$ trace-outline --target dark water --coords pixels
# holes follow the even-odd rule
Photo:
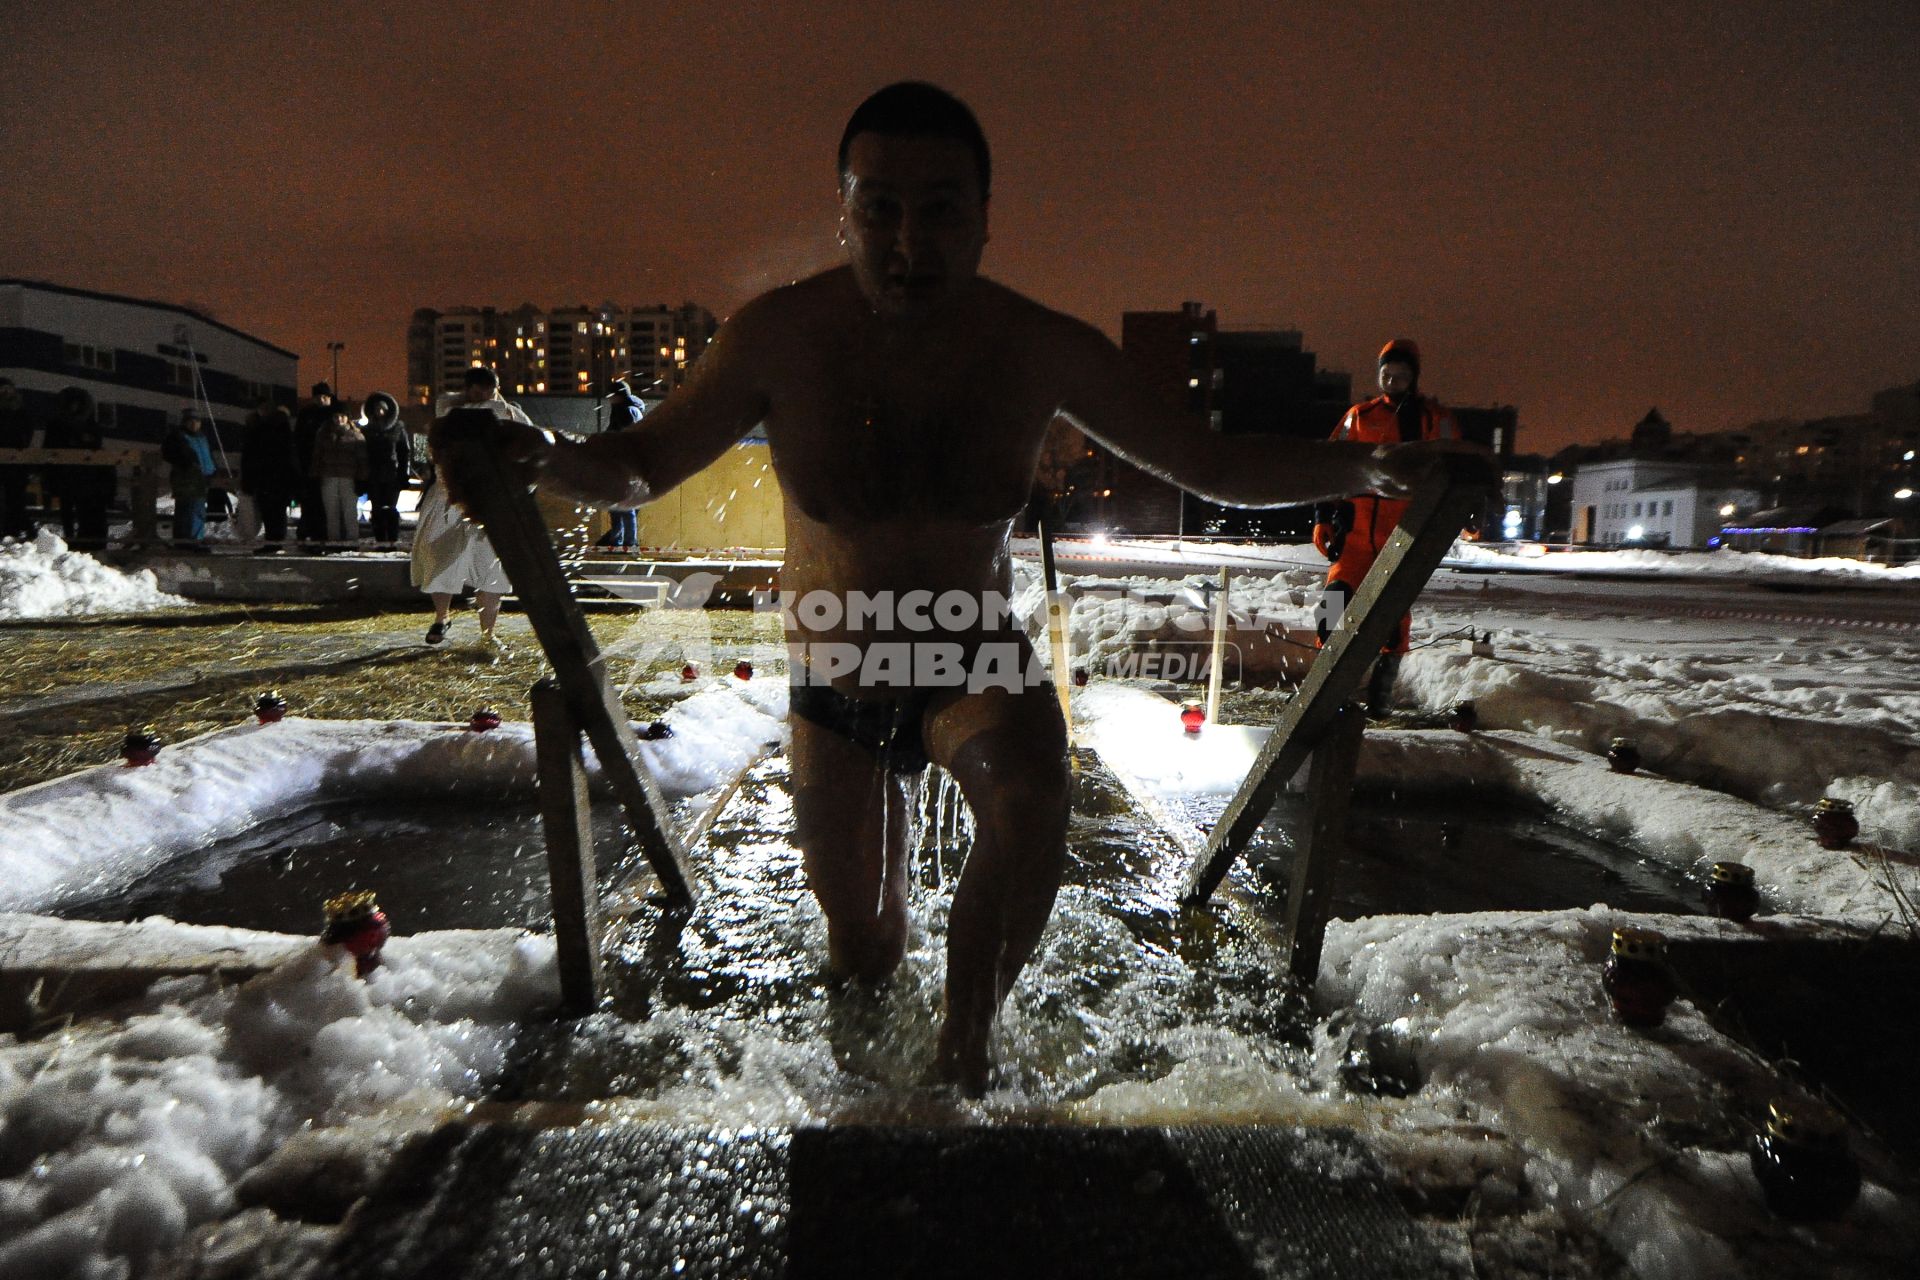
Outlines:
[[[1572,909],[1604,903],[1622,911],[1694,914],[1701,910],[1697,886],[1676,869],[1539,817],[1483,801],[1399,799],[1389,805],[1357,798],[1350,813],[1348,849],[1337,870],[1333,890],[1333,916],[1347,920],[1371,915]],[[1249,850],[1249,861],[1264,882],[1286,884],[1295,833],[1303,830],[1304,802],[1289,796],[1275,810]]]
[[[550,917],[545,847],[537,812],[525,806],[494,806],[438,801],[332,804],[278,820],[161,867],[123,891],[61,911],[72,919],[121,920],[161,915],[186,923],[226,925],[296,933],[319,932],[325,899],[348,890],[372,889],[397,932],[504,926],[544,928]],[[623,856],[627,841],[616,806],[601,805],[594,808],[595,847],[602,875]]]
[[[298,933],[318,930],[325,898],[348,890],[373,889],[399,932],[506,926],[544,928],[550,915],[544,845],[537,813],[526,807],[424,802],[334,805],[303,811],[164,866],[123,891],[63,910],[72,919],[117,920],[162,915],[188,923],[230,925]],[[1401,800],[1388,807],[1356,800],[1351,819],[1350,847],[1335,876],[1335,916],[1577,908],[1603,902],[1628,911],[1683,912],[1698,910],[1697,889],[1671,869],[1537,817],[1485,804]],[[1075,880],[1099,866],[1110,912],[1144,940],[1154,939],[1164,906],[1140,900],[1135,831],[1099,831],[1105,793],[1083,785]],[[1248,850],[1247,863],[1266,887],[1284,887],[1301,801],[1284,798]],[[617,807],[602,803],[594,808],[595,844],[603,880],[629,857]],[[732,822],[713,834],[731,847],[757,847],[752,835]],[[752,817],[790,821],[785,806],[760,805]],[[729,893],[715,909],[728,912],[739,898]]]

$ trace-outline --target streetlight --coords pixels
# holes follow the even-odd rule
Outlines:
[[[325,345],[331,354],[332,362],[332,385],[336,401],[340,398],[341,394],[339,368],[340,364],[340,353],[346,349],[346,343],[339,341],[329,341]]]

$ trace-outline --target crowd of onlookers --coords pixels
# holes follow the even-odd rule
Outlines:
[[[378,549],[395,550],[400,542],[399,496],[414,477],[413,441],[402,422],[396,399],[375,391],[357,408],[337,399],[330,384],[321,381],[295,413],[284,405],[262,402],[246,419],[237,439],[214,437],[199,406],[186,406],[159,446],[173,503],[171,538],[180,549],[205,550],[209,515],[229,518],[236,541],[271,553],[285,548],[291,536],[304,550],[319,553],[361,546],[359,503],[363,494],[370,503],[369,540]],[[62,531],[70,546],[104,548],[108,534],[108,513],[119,486],[113,465],[0,463],[0,536],[31,537],[37,527],[29,500],[32,477],[40,474],[40,514],[46,518],[57,506]],[[69,386],[57,395],[53,414],[43,422],[31,415],[12,380],[0,378],[0,449],[98,450],[104,447],[97,406],[87,390]]]

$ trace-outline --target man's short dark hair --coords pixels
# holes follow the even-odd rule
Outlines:
[[[500,385],[499,377],[493,369],[483,366],[473,366],[466,371],[462,384],[469,387],[483,386],[491,390],[497,390]]]
[[[864,132],[896,137],[926,137],[950,139],[966,144],[974,155],[981,199],[986,200],[990,191],[991,162],[987,141],[973,112],[961,100],[945,90],[925,82],[908,81],[891,84],[873,93],[855,109],[845,128],[838,148],[838,172],[843,188],[848,174],[848,154],[853,138]]]

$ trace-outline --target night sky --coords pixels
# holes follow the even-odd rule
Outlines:
[[[1404,333],[1423,345],[1426,389],[1453,403],[1519,405],[1524,450],[1620,435],[1656,403],[1682,431],[1864,409],[1872,391],[1920,377],[1920,8],[1908,0],[1772,3],[1190,4],[748,4],[134,3],[5,5],[0,22],[0,273],[186,303],[301,354],[303,383],[327,375],[327,340],[344,340],[342,391],[403,390],[405,322],[417,305],[700,301],[722,315],[756,291],[834,262],[834,147],[846,115],[865,93],[894,78],[930,78],[971,102],[996,150],[988,275],[1118,334],[1120,312],[1204,300],[1228,324],[1300,328],[1310,348],[1366,385],[1381,341]]]

